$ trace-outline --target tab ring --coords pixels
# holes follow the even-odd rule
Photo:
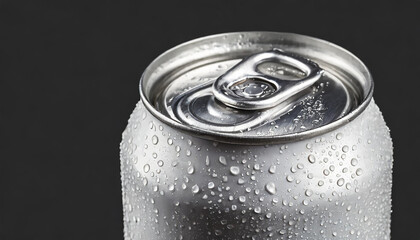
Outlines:
[[[219,77],[213,84],[213,93],[216,99],[231,107],[244,110],[255,110],[271,108],[277,105],[292,96],[309,87],[313,84],[321,77],[323,70],[314,62],[308,59],[289,53],[287,53],[279,49],[272,50],[255,54],[243,60]],[[258,68],[259,65],[266,62],[274,62],[286,64],[296,68],[303,72],[306,75],[302,78],[297,80],[287,80],[268,75],[261,72]],[[239,91],[235,91],[240,83],[245,83],[246,86]]]

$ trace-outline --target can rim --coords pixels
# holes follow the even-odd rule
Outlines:
[[[261,31],[247,31],[245,32],[232,32],[216,34],[202,37],[194,39],[178,45],[162,53],[150,63],[141,76],[139,85],[140,91],[140,98],[147,110],[155,117],[166,124],[182,131],[196,136],[200,138],[222,142],[235,144],[256,145],[283,143],[298,141],[309,138],[315,137],[325,133],[330,132],[352,121],[366,109],[370,102],[373,96],[374,83],[371,75],[368,69],[361,60],[349,51],[335,44],[325,40],[304,35],[285,32]],[[370,85],[366,95],[358,106],[344,116],[325,125],[305,131],[294,133],[281,135],[261,136],[238,135],[229,133],[214,132],[208,131],[204,131],[200,129],[184,125],[159,112],[149,101],[146,96],[143,85],[145,75],[155,63],[168,54],[185,46],[207,40],[213,38],[221,37],[226,35],[243,34],[251,34],[249,33],[262,34],[282,34],[291,36],[304,37],[333,47],[346,54],[352,58],[362,66],[363,70]]]

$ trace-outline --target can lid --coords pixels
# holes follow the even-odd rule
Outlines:
[[[254,142],[280,142],[312,136],[336,128],[357,116],[367,105],[372,95],[373,83],[368,71],[361,61],[345,50],[333,44],[317,39],[300,35],[284,33],[253,32],[216,35],[196,40],[179,46],[161,55],[146,70],[141,81],[141,96],[145,104],[154,115],[172,126],[198,134],[203,137],[222,139],[228,142],[242,142],[253,138]]]

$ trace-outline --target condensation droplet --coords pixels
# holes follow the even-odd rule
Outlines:
[[[230,173],[233,175],[238,175],[240,172],[240,168],[236,166],[231,166],[230,169]]]
[[[150,171],[150,165],[149,164],[145,164],[143,168],[143,170],[146,174],[147,173]]]
[[[159,140],[157,136],[155,135],[154,134],[152,138],[152,142],[155,146],[157,144]]]
[[[311,163],[315,163],[316,159],[314,155],[310,154],[308,157],[308,161]]]
[[[187,169],[187,173],[191,175],[192,174],[195,172],[194,166],[189,166]]]
[[[345,181],[343,178],[341,178],[337,180],[337,185],[339,186],[343,186],[343,185]]]
[[[276,171],[276,167],[277,166],[274,165],[270,166],[270,167],[268,171],[270,171],[268,172],[274,174]]]
[[[220,156],[219,158],[219,162],[224,165],[227,165],[227,162],[225,157],[224,156]]]
[[[260,165],[259,164],[255,164],[253,168],[255,169],[253,170],[258,170],[256,171],[260,170]]]
[[[276,187],[274,183],[272,182],[270,182],[266,184],[265,187],[266,191],[271,194],[275,194],[276,192]]]
[[[191,186],[193,187],[191,188],[193,193],[195,194],[199,192],[200,189],[199,188],[197,184],[193,185],[195,186]]]

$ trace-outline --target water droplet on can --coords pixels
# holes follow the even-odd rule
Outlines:
[[[230,173],[233,175],[238,175],[240,172],[240,168],[236,166],[232,166],[231,168],[230,166]]]
[[[219,162],[224,165],[227,165],[227,162],[225,157],[224,156],[220,156],[219,158]]]
[[[275,194],[276,192],[276,187],[274,183],[272,182],[269,183],[268,182],[265,186],[266,191],[271,194]]]
[[[187,169],[187,173],[191,175],[192,174],[193,174],[195,170],[194,167],[195,166],[189,166]]]
[[[146,174],[147,173],[150,171],[150,165],[149,164],[145,164],[143,168],[143,170]]]
[[[308,157],[308,161],[311,163],[315,163],[316,159],[314,155],[310,154]]]
[[[341,178],[337,180],[337,185],[339,186],[343,186],[343,185],[345,181],[343,178]]]
[[[193,187],[191,188],[193,193],[195,194],[199,192],[200,189],[199,188],[197,184],[193,185],[195,186],[191,186]]]
[[[159,140],[157,136],[155,135],[154,134],[152,138],[152,142],[155,146],[157,144]]]

